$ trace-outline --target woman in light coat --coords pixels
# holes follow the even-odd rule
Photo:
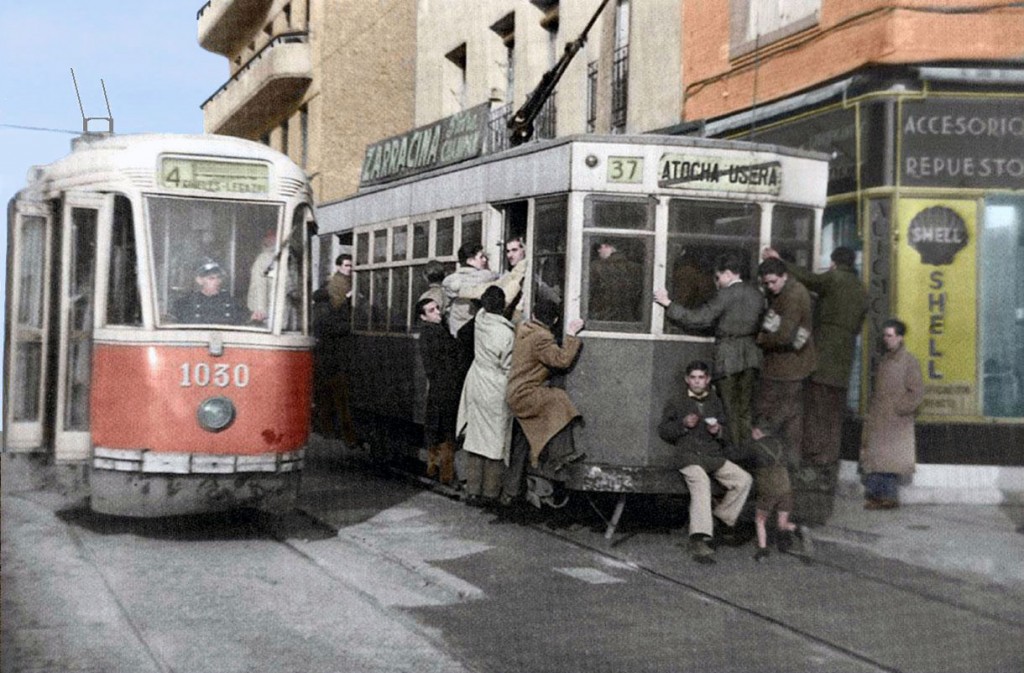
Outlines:
[[[918,360],[904,348],[905,323],[892,319],[883,323],[883,340],[886,350],[876,370],[875,385],[869,404],[860,454],[860,467],[864,474],[866,509],[892,509],[898,505],[897,497],[899,477],[914,473],[916,458],[914,416],[923,399],[924,385]]]
[[[514,325],[502,315],[505,305],[505,294],[499,287],[489,287],[480,298],[482,307],[475,316],[474,359],[465,380],[460,401],[457,422],[457,434],[464,437],[462,448],[465,452],[466,501],[474,504],[482,500],[495,500],[499,497],[504,469],[508,462],[511,438],[512,416],[505,399],[509,372],[511,367],[514,332]]]

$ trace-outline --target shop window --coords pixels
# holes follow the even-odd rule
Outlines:
[[[741,262],[740,276],[749,281],[755,276],[759,249],[760,221],[760,207],[754,204],[675,199],[669,202],[668,224],[666,289],[671,299],[687,308],[696,308],[707,302],[715,293],[714,270],[717,258],[724,254],[735,254]],[[666,333],[686,333],[705,336],[711,334],[709,330],[684,330],[666,319],[664,329]]]
[[[357,235],[356,240],[356,265],[364,265],[369,263],[369,233],[362,233]]]
[[[389,317],[388,313],[389,299],[389,277],[390,271],[386,269],[379,269],[372,272],[372,290],[370,302],[370,330],[386,331]]]
[[[653,208],[647,199],[618,199],[590,196],[585,203],[583,315],[596,330],[647,332],[652,298],[649,281],[653,257]],[[621,230],[637,230],[633,234]]]
[[[1024,417],[1024,198],[999,197],[986,200],[980,236],[979,273],[979,327],[982,388],[982,414],[992,417]]]

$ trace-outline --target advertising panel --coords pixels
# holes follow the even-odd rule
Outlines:
[[[973,416],[978,415],[976,349],[977,332],[976,265],[977,237],[977,202],[968,200],[926,199],[902,199],[898,206],[899,239],[897,251],[897,279],[896,296],[897,316],[908,325],[905,345],[921,362],[925,384],[925,399],[919,413],[931,416]]]

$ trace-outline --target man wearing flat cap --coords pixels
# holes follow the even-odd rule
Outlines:
[[[186,324],[221,324],[238,325],[248,321],[251,313],[222,288],[225,273],[221,266],[215,261],[208,259],[198,265],[195,277],[197,289],[174,302],[173,314],[178,322]]]

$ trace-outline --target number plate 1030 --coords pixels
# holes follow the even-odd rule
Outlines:
[[[180,382],[180,387],[217,387],[221,388],[234,387],[244,388],[248,385],[250,378],[249,367],[245,364],[229,365],[231,364],[183,363],[179,369],[181,375]]]

